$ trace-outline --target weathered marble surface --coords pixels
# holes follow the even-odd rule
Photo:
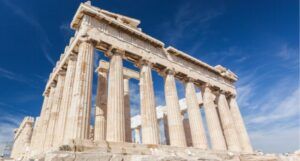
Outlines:
[[[66,148],[67,149],[69,148],[69,151],[54,151],[46,154],[44,160],[45,161],[298,161],[300,158],[300,154],[292,154],[289,156],[263,155],[255,154],[241,154],[229,152],[219,151],[211,151],[203,150],[195,148],[184,148],[174,147],[159,145],[159,146],[150,144],[146,145],[127,143],[120,143],[104,142],[92,143],[88,141],[74,141],[74,144],[70,147]]]

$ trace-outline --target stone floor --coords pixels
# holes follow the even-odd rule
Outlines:
[[[46,155],[40,156],[36,156],[35,158],[27,159],[22,160],[25,161],[300,161],[300,154],[296,155],[296,154],[288,156],[269,155],[253,154],[241,154],[237,153],[220,151],[202,150],[195,148],[186,148],[172,147],[164,145],[147,145],[128,143],[99,142],[94,143],[88,140],[84,141],[80,140],[74,140],[67,146],[62,146],[58,149],[47,152]]]
[[[186,148],[172,147],[164,145],[147,145],[128,143],[99,142],[93,143],[89,141],[82,141],[78,140],[71,143],[70,142],[70,146],[63,146],[58,150],[47,153],[45,157],[44,161],[300,161],[300,155],[298,155],[287,157],[272,155],[246,154],[241,154],[237,153],[220,151],[202,150],[195,148]]]

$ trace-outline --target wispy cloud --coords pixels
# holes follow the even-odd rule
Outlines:
[[[62,23],[59,27],[59,28],[62,33],[64,38],[66,39],[70,37],[74,32],[70,27],[70,22],[66,22]]]
[[[11,80],[19,82],[21,82],[25,83],[30,84],[30,82],[33,82],[22,75],[20,74],[18,74],[16,73],[6,69],[0,67],[0,77],[1,77]]]
[[[182,5],[181,5],[173,19],[170,19],[170,21],[166,21],[163,25],[162,23],[162,29],[167,31],[164,37],[165,40],[169,43],[174,46],[178,46],[180,41],[183,38],[187,39],[188,38],[203,37],[203,35],[208,33],[209,31],[210,21],[211,21],[224,13],[224,9],[221,5],[213,9],[202,8],[200,4],[198,7],[196,7],[190,3],[186,3]],[[198,41],[191,49],[193,51],[197,50],[200,46],[202,41]]]
[[[300,115],[299,102],[300,94],[299,85],[293,75],[285,75],[280,79],[268,84],[268,88],[263,86],[269,75],[256,72],[252,73],[243,73],[240,77],[240,81],[237,86],[238,94],[238,101],[241,109],[253,143],[255,148],[267,152],[288,152],[293,151],[299,148],[299,144],[295,144],[295,141],[299,140],[300,133],[299,124]],[[260,69],[260,66],[256,67]]]
[[[31,77],[26,76],[12,71],[4,68],[0,67],[0,79],[1,77],[3,78],[17,82],[23,83],[31,87],[36,88],[40,88],[37,84],[44,81],[44,79],[42,79],[38,78],[38,80],[34,79]]]
[[[15,15],[19,16],[22,20],[26,22],[34,28],[37,32],[39,36],[40,40],[40,45],[42,52],[47,60],[53,65],[55,65],[55,61],[51,58],[51,50],[52,45],[47,35],[47,34],[40,23],[31,15],[20,7],[12,2],[11,0],[2,0],[1,2],[12,11]]]
[[[298,47],[296,48],[290,46],[289,44],[285,43],[280,46],[279,47],[279,51],[274,55],[277,56],[281,61],[285,62],[281,65],[284,66],[285,68],[292,69],[299,69],[299,49]]]
[[[0,119],[0,129],[3,129],[1,130],[0,131],[0,145],[2,145],[6,143],[10,143],[13,141],[14,129],[18,127],[24,116],[21,113],[15,112],[13,114],[3,110],[2,111],[0,107],[1,116]],[[7,107],[7,105],[4,106]]]

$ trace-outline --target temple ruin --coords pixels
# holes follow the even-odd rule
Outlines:
[[[238,79],[235,74],[221,65],[211,66],[171,46],[165,48],[164,43],[146,34],[138,26],[141,22],[136,19],[107,11],[93,6],[88,2],[80,5],[71,23],[71,28],[76,31],[57,62],[50,75],[43,94],[44,99],[40,115],[35,121],[31,118],[25,118],[16,133],[12,156],[13,159],[27,158],[51,160],[62,160],[66,156],[80,160],[94,158],[103,159],[107,155],[123,157],[131,156],[152,157],[157,156],[189,158],[196,157],[211,160],[242,160],[254,154],[253,150],[237,101],[237,93],[234,84]],[[138,80],[140,89],[140,115],[130,118],[130,106],[129,81],[132,79]],[[154,85],[152,78],[152,71],[158,72],[163,79],[166,105],[157,107],[155,100]],[[95,72],[93,67],[95,50],[103,52],[110,61],[101,60]],[[178,80],[185,85],[185,98],[179,101],[175,81]],[[92,88],[97,88],[95,108],[95,122],[91,124],[92,94]],[[160,120],[164,122],[166,144],[162,145],[158,122]],[[136,71],[123,67],[123,59],[132,63],[140,70]],[[98,87],[92,87],[93,73],[97,72]],[[200,107],[204,109],[206,118],[202,118]],[[201,92],[197,93],[195,88],[199,88]],[[203,128],[206,121],[207,131]],[[187,118],[183,118],[184,113],[187,113]]]

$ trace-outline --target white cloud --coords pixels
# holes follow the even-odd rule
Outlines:
[[[250,135],[252,142],[253,146],[256,147],[257,150],[261,150],[265,152],[279,153],[288,152],[293,152],[300,148],[300,136],[299,125],[295,127],[277,127],[279,126],[269,128],[269,129],[264,128],[257,131],[250,131]]]
[[[286,76],[278,80],[273,84],[269,83],[268,88],[261,88],[263,85],[268,74],[265,75],[253,72],[244,77],[242,74],[240,77],[240,81],[237,86],[238,94],[238,102],[243,113],[245,122],[247,126],[253,145],[255,149],[263,150],[265,152],[290,152],[299,149],[299,145],[300,127],[300,109],[299,94],[300,96],[299,84],[294,82],[294,76]]]
[[[300,108],[299,110],[300,101],[299,103],[300,98],[299,96],[300,92],[299,87],[298,88],[294,90],[291,94],[285,93],[283,89],[282,91],[284,94],[279,94],[275,96],[276,100],[274,100],[270,99],[269,101],[265,101],[265,104],[260,105],[265,110],[261,113],[251,117],[254,117],[247,123],[252,124],[250,123],[257,124],[266,124],[275,122],[284,119],[288,118],[292,118],[299,115],[300,113]],[[287,94],[285,96],[281,96],[285,94]]]

